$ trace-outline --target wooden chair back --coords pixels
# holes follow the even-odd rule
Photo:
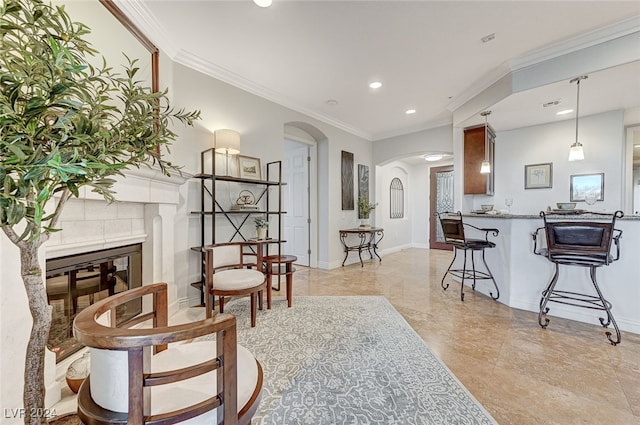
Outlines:
[[[227,425],[238,425],[237,389],[236,385],[237,363],[236,319],[230,314],[219,314],[212,318],[168,327],[167,306],[167,283],[158,283],[126,291],[93,304],[79,313],[74,322],[74,334],[78,341],[92,348],[92,375],[95,364],[94,354],[112,359],[114,354],[122,354],[118,358],[123,359],[128,378],[121,395],[127,404],[126,411],[110,409],[94,397],[101,398],[99,389],[92,390],[90,377],[85,381],[78,394],[78,414],[85,424],[111,424],[124,423],[136,425],[151,423],[160,425],[181,422],[218,408],[218,421]],[[154,415],[150,414],[151,396],[151,387],[173,383],[211,372],[217,370],[217,395],[206,400],[174,411]],[[152,351],[159,352],[167,349],[167,344],[191,339],[216,333],[217,358],[182,369],[151,373],[150,362]],[[152,297],[151,310],[116,326],[120,307],[128,302],[146,296]],[[152,327],[131,328],[149,321]],[[107,388],[112,394],[121,391],[116,388]],[[103,324],[105,315],[109,316],[107,325]],[[106,373],[117,373],[111,370]]]

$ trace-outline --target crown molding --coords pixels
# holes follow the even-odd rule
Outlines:
[[[318,113],[300,105],[280,94],[217,65],[201,58],[197,55],[177,47],[172,41],[166,29],[162,27],[149,10],[143,3],[133,0],[113,0],[121,9],[156,45],[159,49],[165,53],[175,62],[253,94],[300,113],[372,142],[372,135],[362,130],[323,114]]]
[[[506,76],[518,70],[558,57],[635,33],[640,31],[640,15],[638,15],[598,29],[552,44],[541,49],[537,49],[519,57],[506,61],[497,68],[486,74],[466,89],[447,105],[447,110],[454,111]]]
[[[230,71],[211,62],[205,60],[193,53],[183,50],[179,50],[176,56],[171,58],[176,62],[245,91],[285,107],[293,110],[367,140],[372,142],[372,135],[362,130],[323,114],[318,113],[298,104],[292,100],[274,91]]]
[[[507,61],[507,64],[511,71],[515,71],[529,66],[606,42],[611,40],[629,35],[640,31],[640,14],[592,31],[555,43],[543,48],[534,50],[522,56]]]
[[[136,25],[162,52],[173,58],[180,49],[174,44],[165,28],[163,28],[150,11],[143,3],[135,0],[112,0]]]

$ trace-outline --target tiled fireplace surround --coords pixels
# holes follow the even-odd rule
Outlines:
[[[86,188],[81,193],[79,199],[71,198],[63,211],[60,224],[61,232],[54,233],[41,252],[42,268],[46,259],[138,243],[142,243],[142,268],[143,284],[163,281],[169,283],[170,312],[177,310],[177,291],[174,285],[174,236],[175,216],[179,199],[179,186],[186,182],[186,178],[179,176],[166,177],[159,170],[143,168],[125,172],[127,177],[119,178],[114,188],[117,202],[108,204],[98,195]],[[26,297],[19,273],[19,252],[4,236],[0,241],[0,260],[3,278],[12,282],[3,282],[0,300],[0,310],[2,315],[0,340],[5,342],[2,348],[2,367],[4,376],[10,365],[13,371],[8,382],[20,383],[20,392],[14,384],[12,390],[2,389],[2,398],[4,406],[21,406],[24,356],[31,323],[24,317],[30,317]],[[76,356],[70,358],[56,365],[54,353],[48,352],[46,358],[45,381],[47,388],[46,405],[51,406],[60,399],[60,386],[67,366]]]

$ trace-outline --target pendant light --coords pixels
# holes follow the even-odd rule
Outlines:
[[[488,117],[491,113],[491,111],[483,111],[480,115],[485,117],[485,158],[481,165],[480,172],[482,174],[487,174],[491,173],[491,166],[488,155],[489,155],[489,149],[488,136],[489,132],[488,123]]]
[[[570,83],[576,82],[577,86],[576,116],[575,124],[576,126],[575,135],[576,133],[575,141],[570,148],[569,156],[568,160],[571,161],[584,160],[584,153],[582,144],[578,140],[578,132],[579,110],[580,82],[582,80],[588,78],[588,76],[584,75],[571,80]]]

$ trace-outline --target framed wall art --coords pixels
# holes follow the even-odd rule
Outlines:
[[[573,202],[585,201],[589,198],[598,201],[604,201],[604,173],[598,173],[596,174],[591,174],[571,175],[570,180],[570,201]]]
[[[354,154],[346,151],[341,151],[341,180],[342,210],[354,210]]]
[[[261,180],[261,162],[259,158],[245,156],[241,155],[237,155],[239,177],[248,179],[257,180]]]
[[[364,198],[368,204],[369,202],[369,167],[366,165],[358,164],[358,200]],[[358,213],[358,218],[365,218],[359,208]]]
[[[525,189],[535,189],[550,188],[552,187],[553,169],[553,163],[541,163],[539,164],[532,164],[524,166],[525,177],[524,178],[525,183],[524,186]]]

